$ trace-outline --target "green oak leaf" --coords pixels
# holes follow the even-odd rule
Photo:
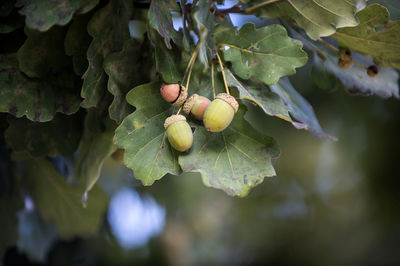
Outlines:
[[[254,25],[249,23],[244,25],[239,31],[234,28],[219,27],[215,32],[215,41],[217,45],[223,49],[224,57],[225,61],[232,62],[234,72],[240,77],[244,79],[253,79],[261,81],[268,85],[276,83],[281,77],[295,73],[295,68],[302,66],[307,62],[307,55],[302,49],[302,43],[289,37],[284,27],[280,25],[272,25],[256,29]]]
[[[321,127],[316,116],[312,107],[293,87],[290,82],[288,78],[283,78],[276,84],[270,86],[271,91],[279,95],[282,101],[285,105],[291,115],[295,120],[292,121],[292,123],[296,128],[301,129],[307,129],[313,135],[319,138],[326,137],[333,140],[336,140],[336,138],[326,133]]]
[[[24,181],[28,190],[32,193],[33,199],[38,210],[45,221],[49,223],[55,224],[62,239],[72,239],[75,237],[87,237],[97,232],[103,220],[103,215],[106,210],[107,204],[107,198],[103,191],[98,187],[94,187],[91,192],[91,196],[88,204],[85,209],[82,205],[81,199],[84,188],[80,185],[74,185],[68,184],[66,179],[60,174],[52,163],[44,158],[36,158],[23,161],[24,167]]]
[[[91,190],[98,180],[100,176],[101,170],[105,160],[117,149],[113,142],[114,133],[116,126],[114,121],[107,119],[103,122],[92,107],[89,111],[85,119],[85,126],[84,133],[78,148],[78,156],[74,166],[73,177],[74,180],[79,180],[85,183],[84,199],[88,197],[86,194]]]
[[[399,20],[400,18],[400,6],[398,0],[369,0],[367,4],[371,4],[375,3],[380,4],[386,7],[389,11],[391,20]]]
[[[105,59],[109,54],[120,51],[123,47],[123,44],[125,40],[129,39],[129,21],[132,14],[132,1],[124,0],[112,0],[104,7],[96,12],[91,19],[87,27],[88,32],[93,38],[87,52],[87,57],[89,64],[88,68],[83,76],[84,81],[81,94],[84,99],[81,105],[85,108],[95,107],[99,102],[106,91],[107,83],[107,76],[103,69],[103,64]]]
[[[171,49],[168,49],[163,43],[161,38],[154,29],[148,28],[148,36],[155,48],[155,60],[157,72],[160,73],[165,83],[180,83],[182,78],[184,69],[181,68],[180,62],[182,62],[181,55],[181,51],[175,46],[171,46]]]
[[[172,17],[171,12],[180,12],[179,7],[175,0],[152,0],[151,3],[148,15],[149,23],[150,26],[158,31],[160,35],[164,38],[165,45],[170,49],[172,48],[170,41],[172,39],[175,44],[179,44],[182,38],[178,32],[174,28],[172,22]]]
[[[27,35],[27,39],[18,51],[17,55],[20,69],[28,76],[34,78],[38,78],[46,76],[50,72],[57,72],[70,63],[69,58],[65,55],[63,46],[65,34],[65,29],[60,27],[56,27],[44,33],[42,33],[25,27],[25,34]]]
[[[88,61],[86,57],[86,53],[89,46],[92,40],[86,29],[88,22],[90,18],[90,14],[85,14],[87,15],[76,16],[69,27],[65,37],[64,44],[64,49],[67,56],[72,56],[73,67],[76,75],[82,76],[87,68],[88,66]]]
[[[203,64],[206,69],[209,65],[209,60],[212,56],[208,48],[214,48],[215,46],[213,39],[211,36],[216,24],[216,18],[210,11],[211,0],[200,0],[198,10],[194,14],[194,18],[197,23],[199,27],[200,32],[199,39],[199,59]]]
[[[114,95],[114,99],[109,108],[109,112],[110,118],[115,120],[119,125],[125,117],[133,111],[133,107],[127,103],[125,97],[127,92],[134,87],[148,81],[150,69],[147,63],[150,59],[143,55],[143,50],[147,49],[148,43],[142,44],[135,40],[129,40],[125,42],[123,50],[121,52],[110,54],[104,62],[104,69],[109,77],[108,84],[108,89],[110,93]]]
[[[4,135],[6,142],[15,152],[21,152],[25,151],[34,156],[51,156],[53,157],[59,155],[69,156],[73,154],[78,146],[81,134],[80,123],[79,119],[75,116],[56,115],[53,120],[46,122],[34,122],[24,118],[18,118],[9,117],[8,121],[10,125],[5,132]]]
[[[194,143],[189,153],[179,155],[179,163],[185,172],[200,172],[204,183],[204,185],[223,190],[231,196],[246,196],[251,188],[261,183],[265,177],[270,177],[275,175],[275,171],[272,164],[271,159],[278,156],[280,152],[278,144],[270,137],[262,135],[253,129],[244,119],[245,107],[241,106],[230,126],[221,133],[212,133],[208,132],[202,127],[196,128],[194,135]]]
[[[335,38],[339,41],[339,45],[364,54],[371,55],[375,61],[381,65],[400,69],[400,20],[396,21],[389,21],[389,11],[384,7],[377,4],[372,4],[356,14],[361,23],[358,26],[345,28],[338,30],[335,34],[330,36]],[[376,28],[381,27],[380,30]]]
[[[56,24],[62,26],[67,24],[72,18],[74,14],[82,14],[87,12],[94,8],[98,4],[99,0],[30,0],[18,0],[16,4],[17,7],[22,7],[19,12],[26,17],[26,25],[30,28],[42,31],[46,31]]]
[[[0,112],[7,112],[17,117],[25,116],[31,120],[44,122],[52,119],[57,111],[66,114],[71,114],[77,112],[81,101],[74,86],[74,75],[67,73],[63,73],[49,76],[42,79],[33,79],[26,77],[23,73],[19,71],[18,62],[15,54],[0,55]]]
[[[168,173],[176,175],[180,174],[181,170],[178,163],[178,152],[171,147],[168,141],[163,124],[166,118],[172,114],[171,105],[163,100],[160,96],[160,83],[148,83],[139,86],[131,90],[127,95],[127,102],[136,107],[136,111],[125,118],[119,127],[115,131],[114,143],[119,147],[125,150],[124,162],[126,166],[132,169],[136,178],[142,181],[143,185],[150,185],[161,178]]]
[[[278,17],[289,23],[295,22],[294,23],[305,31],[314,41],[321,37],[328,36],[335,33],[336,29],[346,27],[355,27],[358,23],[355,14],[357,11],[357,5],[361,6],[361,4],[367,2],[362,0],[285,0],[277,1],[273,3],[262,5],[265,3],[270,2],[265,0],[251,0],[243,7],[247,8],[246,12],[253,14],[259,17],[274,18]]]
[[[292,122],[290,116],[286,107],[282,102],[280,97],[266,88],[262,86],[248,86],[237,79],[230,70],[226,69],[224,70],[228,86],[237,88],[239,93],[239,98],[243,100],[247,100],[257,105],[267,114],[272,116],[276,116],[287,121]]]
[[[316,85],[323,89],[325,85],[332,88],[333,84],[328,84],[332,81],[332,77],[328,78],[326,76],[328,74],[332,75],[340,80],[346,90],[350,93],[354,93],[364,95],[377,95],[381,97],[386,98],[393,96],[399,99],[399,73],[394,69],[385,67],[377,66],[378,70],[378,75],[374,77],[370,77],[364,69],[354,63],[350,69],[343,69],[338,66],[339,57],[337,53],[320,42],[312,41],[303,34],[292,29],[290,29],[290,33],[296,38],[302,41],[304,44],[305,49],[309,50],[313,55],[313,69],[312,74],[318,70],[317,73],[325,73],[325,78],[323,81],[321,74],[317,77],[313,76]],[[375,65],[372,59],[370,56],[365,56],[353,51],[352,56],[355,61],[365,66]]]

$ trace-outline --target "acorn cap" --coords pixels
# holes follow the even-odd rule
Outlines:
[[[166,129],[171,125],[177,122],[182,121],[186,121],[186,120],[185,116],[181,115],[172,115],[166,119],[164,123],[164,128]]]
[[[186,101],[183,107],[183,111],[187,114],[189,114],[191,112],[192,108],[195,103],[196,100],[198,96],[198,94],[194,94],[190,96]]]
[[[186,101],[188,93],[187,95],[187,89],[183,86],[180,85],[180,93],[178,97],[175,101],[175,102],[172,103],[172,106],[180,106]]]
[[[238,103],[234,97],[226,93],[220,93],[214,98],[222,100],[226,102],[233,108],[235,113],[238,111],[239,104]]]

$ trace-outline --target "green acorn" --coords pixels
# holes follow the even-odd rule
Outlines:
[[[208,106],[204,114],[203,121],[205,127],[207,131],[218,132],[222,131],[228,127],[233,119],[234,115],[238,109],[238,103],[234,97],[226,93],[219,93],[215,98]]]
[[[186,123],[186,118],[182,115],[172,115],[166,119],[164,123],[164,127],[165,127],[169,142],[174,149],[183,152],[188,151],[191,147],[193,143],[193,134],[191,128],[187,122]]]
[[[199,96],[198,94],[192,94],[186,101],[183,107],[183,111],[187,114],[192,114],[193,117],[198,120],[202,120],[206,109],[211,102],[209,99],[203,96]]]

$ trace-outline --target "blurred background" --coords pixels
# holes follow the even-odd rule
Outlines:
[[[267,116],[259,109],[248,103],[246,118],[256,130],[275,138],[281,146],[282,155],[273,162],[278,176],[266,179],[244,198],[231,198],[221,191],[205,187],[199,174],[190,173],[179,176],[166,176],[149,187],[143,187],[130,170],[111,158],[105,164],[99,182],[110,198],[107,212],[104,216],[100,232],[91,238],[66,241],[58,240],[56,228],[46,224],[37,213],[33,202],[27,196],[24,209],[18,213],[19,234],[26,237],[15,247],[7,248],[2,265],[239,265],[400,265],[400,103],[395,99],[386,100],[376,97],[353,96],[345,92],[340,82],[328,90],[317,89],[310,77],[311,66],[307,65],[290,78],[294,86],[313,106],[320,123],[325,130],[339,139],[335,142],[326,139],[320,140],[303,130],[297,130],[290,124],[277,118]],[[243,22],[242,18],[235,22],[238,26]],[[244,20],[256,20],[248,17]]]
[[[8,249],[2,265],[32,264],[36,265],[270,265],[400,265],[400,188],[399,143],[400,106],[397,100],[372,97],[351,96],[344,91],[339,84],[331,90],[321,90],[314,86],[309,76],[310,67],[306,66],[290,79],[298,90],[313,105],[322,126],[330,133],[338,137],[339,141],[320,140],[280,119],[266,116],[257,108],[250,105],[246,118],[258,130],[274,137],[281,145],[282,155],[274,162],[277,173],[277,177],[267,178],[244,198],[231,198],[221,191],[205,187],[202,183],[200,175],[192,173],[179,176],[166,176],[152,186],[145,187],[135,180],[131,171],[111,158],[106,162],[99,182],[110,197],[109,207],[98,236],[86,239],[76,239],[67,242],[56,240],[47,226],[45,231],[32,236],[30,242],[25,242],[26,249],[41,255],[43,263],[33,263],[26,254],[13,247]],[[33,203],[28,200],[25,204],[25,215],[35,215]],[[43,223],[37,216],[38,224]]]

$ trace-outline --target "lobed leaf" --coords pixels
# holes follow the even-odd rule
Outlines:
[[[339,45],[367,55],[371,55],[374,60],[381,65],[396,68],[400,70],[400,20],[396,21],[389,21],[389,11],[384,7],[374,3],[356,14],[360,22],[359,26],[341,29],[331,36],[339,41]]]
[[[295,0],[275,1],[274,3],[263,5],[262,4],[269,1],[263,0],[251,0],[245,6],[246,8],[250,8],[251,13],[259,17],[274,18],[278,17],[289,23],[294,22],[296,25],[305,30],[308,35],[314,40],[335,33],[336,29],[346,27],[355,27],[358,23],[355,14],[358,8],[367,1],[361,0]]]
[[[26,17],[26,25],[30,28],[42,31],[46,31],[56,24],[62,26],[67,24],[72,18],[74,14],[82,14],[87,12],[94,8],[98,4],[99,0],[27,0],[18,0],[16,4],[17,7],[22,7],[19,12]]]
[[[7,112],[17,117],[25,116],[30,120],[43,122],[51,120],[54,116],[56,112],[61,112],[65,114],[70,114],[75,113],[79,109],[80,99],[76,92],[74,84],[74,76],[68,73],[62,73],[54,75],[41,79],[33,79],[26,77],[23,73],[19,71],[17,58],[15,54],[4,54],[0,56],[0,112]]]
[[[230,28],[220,27],[215,33],[215,41],[218,47],[223,48],[224,60],[232,62],[234,72],[240,77],[244,79],[253,79],[258,80],[268,85],[276,83],[281,77],[295,73],[295,68],[302,66],[307,62],[307,54],[303,51],[301,42],[290,38],[287,34],[285,28],[279,25],[272,25],[256,29],[254,25],[249,23],[244,25],[238,32],[236,28]]]
[[[165,120],[171,113],[171,106],[160,97],[160,83],[148,83],[139,86],[131,90],[127,96],[128,103],[136,107],[136,111],[125,118],[119,127],[115,130],[114,142],[117,146],[125,150],[124,162],[126,166],[132,169],[136,178],[142,181],[143,185],[150,185],[161,178],[168,173],[178,175],[181,171],[178,162],[178,152],[171,147],[166,136],[163,124]]]
[[[89,35],[93,37],[93,39],[87,51],[87,57],[89,64],[88,68],[83,76],[84,81],[83,83],[81,95],[84,99],[81,105],[85,108],[95,107],[99,102],[106,90],[107,82],[107,76],[103,69],[104,60],[109,54],[120,51],[123,47],[123,44],[125,40],[129,39],[129,28],[128,24],[132,13],[132,1],[124,0],[112,0],[104,7],[96,12],[91,19],[87,27]]]
[[[231,196],[245,196],[251,188],[261,183],[265,177],[275,176],[275,171],[272,165],[271,159],[279,155],[280,150],[276,142],[270,137],[264,136],[255,131],[244,119],[245,107],[241,106],[230,126],[221,133],[211,133],[206,131],[204,127],[197,127],[194,134],[194,142],[190,152],[179,156],[179,162],[184,172],[198,172],[201,174],[204,184],[211,187],[223,190]]]
[[[149,23],[150,26],[158,31],[158,32],[164,39],[165,44],[168,49],[173,49],[170,42],[172,39],[175,44],[179,44],[182,38],[180,34],[174,29],[172,22],[172,17],[171,12],[180,12],[179,7],[175,0],[152,0],[151,3],[148,15]]]

